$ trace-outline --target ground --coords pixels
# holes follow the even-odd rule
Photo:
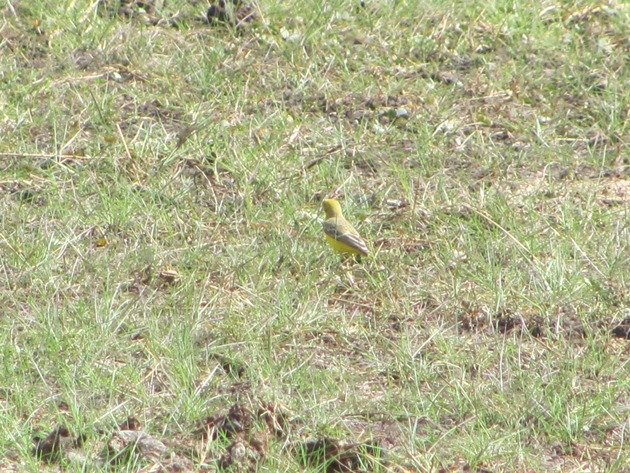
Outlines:
[[[466,2],[417,0],[208,2],[197,0],[77,0],[66,2],[8,0],[0,8],[0,471],[163,471],[620,472],[629,470],[630,384],[630,292],[629,7],[624,2],[487,0]],[[321,228],[321,199],[334,196],[372,251],[360,261],[341,258],[327,248]]]

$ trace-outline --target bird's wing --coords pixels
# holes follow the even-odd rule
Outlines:
[[[341,225],[334,219],[324,221],[323,225],[324,233],[332,238],[357,250],[366,256],[368,253],[368,249],[364,241],[354,229],[349,224]]]

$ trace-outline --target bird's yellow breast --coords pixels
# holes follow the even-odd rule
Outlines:
[[[336,251],[340,253],[344,253],[356,255],[362,255],[361,251],[360,251],[353,247],[337,240],[329,235],[326,235],[326,239],[329,245]]]

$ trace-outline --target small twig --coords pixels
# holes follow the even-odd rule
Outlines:
[[[329,157],[329,156],[338,151],[342,148],[342,145],[337,145],[327,150],[325,154],[316,158],[315,158],[310,161],[305,165],[304,170],[306,170],[310,169],[321,162]]]
[[[414,181],[412,181],[412,186],[414,186],[413,193],[413,198],[412,203],[411,214],[415,216],[415,211],[418,198],[418,194],[420,186],[420,178],[419,178],[415,181],[415,185],[414,185]]]
[[[127,144],[126,140],[122,131],[119,124],[117,122],[116,127],[117,125],[117,130],[125,148],[127,156],[131,162],[133,159]]]
[[[177,133],[177,142],[175,148],[177,149],[181,148],[186,141],[197,131],[197,127],[195,125],[191,125],[184,128]]]
[[[310,169],[321,162],[328,157],[325,154],[324,156],[320,156],[308,162],[304,168],[304,170],[306,170]]]
[[[304,165],[302,169],[294,174],[285,177],[281,179],[281,181],[298,178],[302,176],[304,172],[312,168],[321,162],[329,157],[334,153],[342,149],[342,145],[336,145],[328,150],[322,155],[315,158],[310,161],[305,165]]]

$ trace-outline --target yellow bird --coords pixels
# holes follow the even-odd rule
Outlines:
[[[359,234],[343,216],[340,204],[336,199],[323,199],[323,208],[326,215],[326,219],[323,223],[323,229],[327,240],[330,246],[337,252],[361,256],[368,256],[368,249],[364,241]]]

